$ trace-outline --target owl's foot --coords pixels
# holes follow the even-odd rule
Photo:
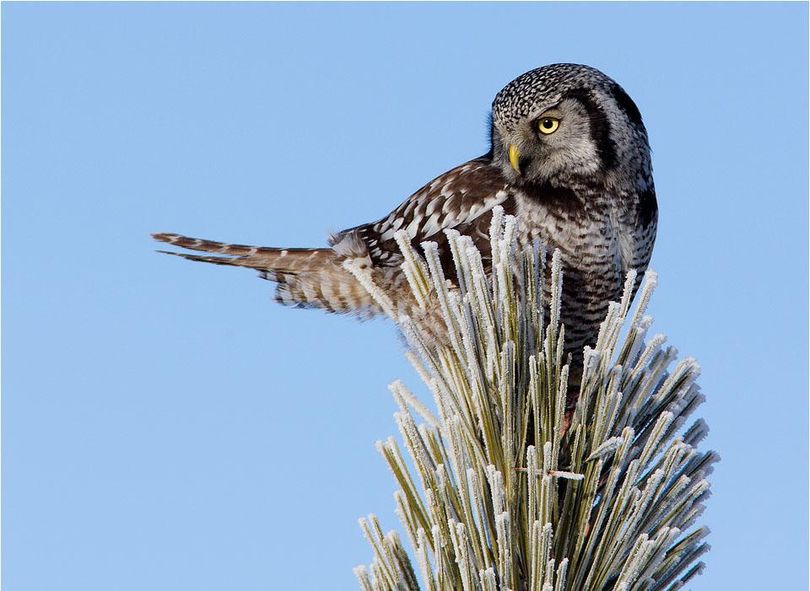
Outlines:
[[[560,437],[563,438],[566,434],[571,424],[575,408],[570,408],[565,411],[560,432]]]

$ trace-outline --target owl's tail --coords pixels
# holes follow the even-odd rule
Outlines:
[[[221,265],[244,267],[257,270],[262,278],[277,282],[275,300],[282,304],[296,307],[319,308],[338,313],[353,313],[363,316],[373,315],[380,310],[364,287],[341,265],[343,258],[330,248],[311,249],[295,248],[287,249],[230,244],[165,233],[151,234],[155,240],[190,250],[210,253],[203,255],[165,251],[160,252],[196,261]]]

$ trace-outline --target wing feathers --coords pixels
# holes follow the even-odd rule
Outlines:
[[[258,270],[262,277],[278,283],[276,299],[287,305],[323,308],[330,311],[366,314],[379,311],[368,293],[351,274],[341,266],[346,259],[363,259],[376,274],[382,289],[389,290],[395,300],[409,297],[399,269],[403,258],[393,237],[397,230],[404,228],[417,249],[425,239],[437,242],[445,271],[452,274],[451,256],[443,230],[451,228],[472,236],[486,257],[489,248],[488,231],[492,209],[499,204],[509,211],[514,198],[502,173],[488,158],[482,157],[452,169],[421,188],[386,217],[376,222],[355,227],[332,236],[330,242],[331,248],[309,249],[285,249],[225,243],[166,233],[153,234],[154,239],[171,245],[207,254],[167,253],[194,261],[220,265],[246,267]]]

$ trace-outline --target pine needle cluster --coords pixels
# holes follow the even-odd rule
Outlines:
[[[632,310],[630,303],[635,274],[629,273],[621,302],[611,303],[594,348],[585,348],[583,377],[575,410],[566,417],[569,365],[563,353],[564,327],[559,320],[563,277],[558,251],[548,261],[541,247],[521,251],[515,244],[515,220],[496,210],[491,227],[491,276],[485,273],[481,254],[468,237],[448,232],[459,288],[452,288],[444,278],[436,244],[424,243],[424,258],[414,251],[403,234],[397,237],[406,259],[404,269],[417,302],[437,306],[448,331],[447,343],[440,345],[409,317],[395,317],[411,348],[408,355],[434,397],[435,415],[399,381],[390,387],[399,408],[395,416],[404,448],[393,438],[376,444],[397,481],[396,508],[411,549],[410,555],[396,532],[384,533],[374,514],[359,522],[375,556],[370,566],[354,569],[363,591],[413,590],[444,591],[653,591],[678,589],[702,570],[708,529],[696,524],[710,491],[707,477],[717,456],[697,447],[708,431],[703,420],[690,418],[704,399],[696,382],[700,368],[691,357],[676,363],[677,353],[660,334],[647,339],[652,320],[645,312],[657,277],[648,271]],[[359,268],[352,270],[367,283],[384,309],[394,309]],[[547,263],[551,266],[551,285],[544,285]]]

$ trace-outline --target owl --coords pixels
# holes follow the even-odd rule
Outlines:
[[[403,229],[417,250],[424,241],[436,241],[445,269],[449,271],[451,258],[444,230],[453,229],[472,238],[486,260],[490,249],[488,232],[493,210],[497,205],[516,218],[518,244],[528,246],[540,241],[549,249],[560,249],[564,274],[561,317],[566,329],[566,351],[572,355],[572,379],[581,372],[583,345],[593,345],[609,302],[620,298],[626,273],[633,268],[641,274],[649,263],[657,230],[657,208],[648,138],[639,108],[617,82],[593,67],[574,64],[553,64],[528,71],[509,83],[494,97],[491,110],[489,151],[442,174],[419,189],[384,218],[333,234],[324,248],[279,248],[229,244],[165,233],[153,234],[154,239],[203,254],[173,253],[190,260],[255,269],[262,277],[277,283],[275,300],[289,306],[315,308],[337,313],[374,314],[381,311],[368,292],[342,264],[348,260],[358,260],[370,270],[376,284],[406,313],[413,300],[401,268],[403,259],[393,235]]]

